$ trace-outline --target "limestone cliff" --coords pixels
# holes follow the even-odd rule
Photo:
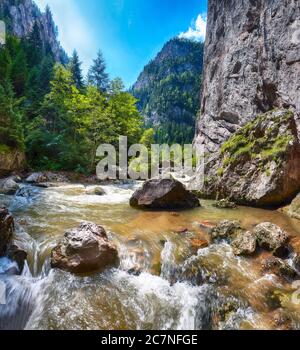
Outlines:
[[[42,41],[45,49],[49,46],[51,49],[56,60],[63,63],[66,63],[68,59],[57,38],[57,29],[52,17],[49,7],[47,7],[45,13],[42,13],[37,6],[32,0],[0,0],[0,20],[3,20],[6,24],[7,31],[12,34],[20,38],[26,37],[32,30],[35,23],[37,23]]]
[[[197,124],[196,144],[204,145],[207,153],[220,161],[220,152],[222,144],[235,134],[242,127],[256,119],[258,115],[277,109],[283,110],[280,115],[285,116],[284,109],[292,111],[298,137],[300,132],[300,0],[208,0],[208,24],[205,48],[204,78],[202,90],[201,105],[201,112]],[[216,166],[206,166],[207,179],[215,175]],[[205,188],[206,193],[215,196],[217,188]],[[228,187],[225,193],[230,194],[229,184],[225,182],[222,187]],[[300,184],[293,184],[293,193],[296,188],[300,189]],[[282,171],[278,163],[277,172]],[[223,170],[219,168],[219,175]],[[282,197],[279,201],[287,199]]]

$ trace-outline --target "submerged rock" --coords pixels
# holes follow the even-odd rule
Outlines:
[[[8,246],[11,241],[13,236],[14,226],[14,222],[13,218],[10,214],[6,208],[4,208],[0,210],[0,256],[4,255],[6,253]]]
[[[282,277],[289,281],[295,279],[298,275],[297,271],[286,262],[279,258],[275,257],[271,257],[262,262],[262,268],[263,272],[273,273],[274,274],[280,277]]]
[[[118,251],[114,245],[109,241],[106,233],[103,227],[92,223],[82,222],[78,227],[66,232],[61,242],[52,250],[51,257],[51,268],[58,268],[73,273],[84,273],[101,272],[108,268],[117,267],[119,263]]]
[[[9,195],[13,195],[18,191],[19,187],[19,186],[15,180],[15,178],[14,177],[10,177],[2,180],[0,180],[0,193],[2,194]]]
[[[279,227],[278,226],[268,222],[265,223],[261,223],[254,228],[254,232],[257,238],[258,245],[262,248],[273,252],[274,255],[280,257],[285,257],[289,252],[289,248],[287,245],[289,239],[288,234]]]
[[[245,232],[239,233],[237,237],[232,241],[231,246],[235,255],[251,255],[255,253],[257,245],[257,239],[254,233],[250,231]]]
[[[215,227],[211,230],[211,234],[213,239],[217,239],[219,238],[224,239],[231,238],[236,234],[240,232],[241,232],[241,227],[240,222],[237,221],[223,220]]]
[[[97,186],[99,187],[89,188],[86,189],[86,194],[89,195],[95,195],[102,196],[106,194],[105,190],[101,187]]]
[[[7,253],[8,258],[16,262],[19,268],[19,274],[21,274],[24,268],[25,262],[27,258],[27,252],[20,247],[16,242],[12,242],[9,247]]]
[[[172,179],[164,179],[160,180],[152,180],[146,181],[143,185],[142,189],[137,190],[133,195],[130,200],[130,205],[135,208],[142,209],[158,209],[165,210],[188,209],[199,207],[200,203],[198,199],[194,194],[187,190],[183,184],[176,180]]]
[[[232,202],[228,199],[222,199],[218,201],[213,205],[217,208],[222,209],[236,209],[237,207],[237,205],[233,202]]]

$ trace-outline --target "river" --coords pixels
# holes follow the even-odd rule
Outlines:
[[[128,204],[130,197],[139,183],[123,184],[110,184],[103,186],[106,194],[101,196],[87,194],[86,187],[80,184],[72,184],[49,188],[41,188],[25,185],[25,196],[0,196],[0,205],[8,207],[15,219],[17,241],[28,253],[28,261],[21,276],[9,275],[5,272],[15,265],[5,258],[0,259],[0,281],[6,285],[7,291],[6,305],[0,305],[0,329],[51,329],[94,330],[133,329],[190,330],[213,329],[275,329],[274,320],[278,307],[273,305],[276,295],[286,299],[280,309],[288,319],[292,328],[300,328],[299,306],[291,302],[291,285],[270,274],[262,274],[260,267],[260,256],[252,258],[235,257],[229,245],[223,242],[195,251],[191,244],[193,239],[209,239],[209,235],[200,226],[200,222],[216,223],[223,219],[238,219],[246,229],[266,220],[277,224],[298,239],[300,232],[299,222],[277,211],[240,207],[235,210],[223,210],[214,208],[211,201],[201,200],[202,208],[179,212],[143,212],[132,209]],[[78,276],[50,268],[49,258],[51,250],[67,229],[75,227],[83,220],[93,222],[104,226],[110,238],[118,247],[121,262],[119,268],[88,276]],[[140,273],[131,273],[137,269]]]

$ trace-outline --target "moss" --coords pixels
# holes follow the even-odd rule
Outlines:
[[[276,115],[274,115],[275,110],[262,115],[260,115],[253,121],[247,124],[243,127],[227,141],[221,146],[221,155],[224,156],[222,165],[218,172],[218,176],[223,176],[225,169],[231,164],[235,164],[246,157],[259,160],[259,167],[263,170],[266,163],[270,161],[276,161],[277,165],[281,163],[281,159],[290,143],[293,141],[293,135],[290,133],[283,135],[279,134],[279,128],[282,123],[288,123],[294,114],[290,111]],[[270,119],[270,126],[267,128],[262,124]]]
[[[6,145],[2,144],[0,144],[0,154],[6,154],[10,152],[10,148]]]
[[[224,168],[219,168],[217,171],[217,175],[218,177],[222,177],[224,173]]]

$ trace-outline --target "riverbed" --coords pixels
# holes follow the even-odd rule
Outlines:
[[[291,303],[292,287],[274,275],[262,273],[260,267],[261,255],[251,258],[236,257],[226,242],[213,243],[206,248],[195,250],[192,243],[194,239],[210,240],[209,234],[202,225],[213,225],[224,219],[241,221],[242,226],[247,229],[259,223],[268,221],[278,225],[298,241],[300,236],[300,223],[278,211],[241,207],[234,210],[215,209],[212,201],[202,200],[200,209],[176,212],[161,212],[139,211],[129,207],[129,199],[140,183],[130,182],[123,184],[109,184],[102,186],[105,191],[104,196],[90,195],[94,187],[80,184],[70,184],[47,188],[40,188],[24,184],[23,196],[0,196],[0,206],[7,206],[15,218],[16,240],[28,253],[28,261],[21,276],[12,276],[2,273],[15,264],[4,258],[0,259],[0,279],[7,285],[7,305],[0,305],[0,329],[52,329],[93,330],[150,329],[159,330],[246,329],[281,329],[288,323],[290,328],[300,328],[299,305]],[[66,230],[77,226],[82,221],[88,221],[104,226],[110,239],[118,246],[120,257],[120,268],[89,276],[78,276],[50,268],[50,253]],[[279,309],[283,322],[276,320]]]

